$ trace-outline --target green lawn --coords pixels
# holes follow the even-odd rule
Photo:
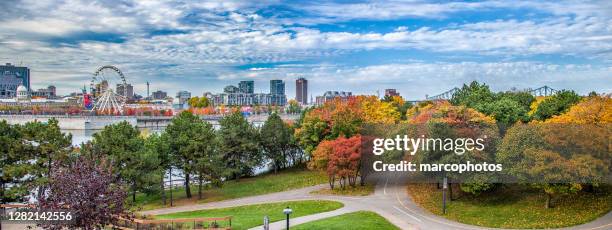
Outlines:
[[[482,194],[476,197],[469,195],[463,195],[448,203],[447,212],[443,217],[464,223],[488,227],[503,228],[556,228],[577,225],[591,221],[609,212],[612,208],[612,189],[608,187],[599,189],[597,193],[590,193],[582,192],[578,194],[554,198],[553,208],[548,209],[544,207],[546,198],[543,192],[521,185],[507,185],[493,192]],[[436,189],[435,185],[423,184],[412,184],[408,186],[408,191],[414,201],[435,214],[441,215],[441,190]]]
[[[358,211],[337,216],[323,219],[298,225],[290,228],[296,230],[308,230],[312,229],[341,230],[347,229],[356,230],[394,230],[399,228],[389,222],[384,218],[377,214],[373,212],[365,211]]]
[[[199,200],[197,192],[197,186],[191,185],[192,199],[187,199],[183,187],[173,190],[174,205],[177,206],[188,204],[210,202],[244,197],[284,191],[294,189],[321,184],[327,182],[327,176],[319,172],[300,169],[292,169],[279,172],[277,175],[271,173],[249,178],[244,178],[239,181],[226,181],[221,188],[207,188],[203,190],[203,199]],[[144,210],[148,210],[165,207],[163,203],[160,195],[152,195],[148,196],[143,194],[138,194],[137,199],[136,206]],[[166,206],[169,206],[169,195],[167,191],[168,203]]]
[[[251,205],[227,208],[203,210],[177,213],[155,216],[156,219],[194,218],[197,217],[217,217],[232,216],[232,229],[246,229],[258,226],[263,224],[263,219],[266,215],[270,218],[270,222],[273,222],[285,219],[285,215],[282,212],[284,208],[289,207],[293,210],[291,217],[296,217],[308,215],[335,210],[344,206],[341,202],[313,200],[309,200],[307,201],[296,201]]]
[[[312,192],[310,192],[314,194],[329,195],[352,196],[365,196],[373,194],[376,186],[367,184],[364,186],[348,187],[344,189],[338,188],[340,187],[335,187],[333,190],[328,187],[318,190]]]

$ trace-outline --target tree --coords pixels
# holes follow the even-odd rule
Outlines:
[[[102,131],[93,135],[92,145],[94,153],[107,157],[113,166],[114,171],[113,173],[125,183],[130,185],[133,203],[135,202],[137,191],[141,190],[145,192],[157,191],[153,187],[158,183],[159,179],[162,175],[159,169],[159,160],[156,152],[148,151],[144,147],[144,139],[140,136],[140,132],[137,128],[126,121],[106,126]]]
[[[188,100],[188,102],[189,106],[193,108],[202,108],[207,107],[210,105],[209,101],[207,97],[193,97]]]
[[[536,110],[533,115],[533,119],[543,121],[556,115],[559,115],[565,112],[573,105],[577,103],[581,100],[581,97],[573,91],[563,90],[554,95],[543,100],[538,106]]]
[[[263,148],[265,156],[272,161],[272,165],[275,173],[282,167],[285,167],[288,163],[287,151],[291,148],[292,130],[283,121],[277,113],[273,113],[268,118],[260,130],[260,135],[261,145]]]
[[[2,169],[0,172],[0,202],[3,203],[14,201],[20,201],[27,195],[28,189],[21,184],[21,179],[26,175],[28,166],[24,164],[17,164],[24,159],[23,156],[26,156],[24,146],[22,142],[22,136],[17,127],[14,126],[7,123],[5,119],[0,122],[0,168]],[[6,186],[10,184],[13,186]]]
[[[67,159],[72,150],[71,141],[73,137],[69,134],[65,134],[60,131],[58,120],[52,118],[46,123],[42,123],[37,121],[29,122],[18,128],[22,138],[20,141],[25,145],[23,146],[25,154],[15,167],[24,170],[22,173],[27,176],[22,182],[28,190],[38,188],[38,195],[41,195],[45,189],[52,173],[52,168],[54,164],[62,162]]]
[[[246,175],[250,175],[255,167],[261,164],[262,160],[262,156],[260,154],[260,147],[258,144],[258,131],[244,118],[240,112],[234,112],[220,119],[220,127],[218,134],[220,151],[223,157],[223,161],[226,163],[226,167],[234,178],[238,179],[242,176]]]
[[[552,125],[535,123],[527,125],[516,125],[509,129],[499,147],[497,162],[502,163],[506,173],[520,183],[527,183],[542,190],[547,196],[546,207],[552,207],[552,201],[555,195],[574,193],[582,189],[582,184],[598,184],[608,175],[611,156],[606,141],[599,143],[592,140],[600,140],[610,136],[610,130],[604,127],[566,124]]]
[[[334,141],[333,152],[330,156],[327,168],[327,172],[330,177],[336,174],[339,179],[339,183],[342,189],[346,188],[348,180],[348,184],[352,187],[355,187],[361,164],[360,165],[361,153],[361,139],[359,135],[348,138],[340,137]]]
[[[288,101],[287,112],[287,113],[292,114],[297,114],[301,112],[301,107],[297,101],[293,99],[292,99]]]
[[[79,157],[77,161],[71,164],[67,167],[60,167],[54,170],[52,178],[50,182],[48,192],[39,199],[39,207],[44,210],[70,210],[71,215],[74,220],[65,222],[47,222],[40,225],[48,229],[102,229],[116,220],[120,217],[128,217],[124,205],[127,194],[124,189],[121,182],[113,175],[111,166],[105,160],[101,160],[98,165],[94,160],[84,157]]]
[[[483,112],[484,114],[491,115],[496,120],[500,130],[505,131],[505,129],[518,121],[528,121],[528,115],[527,117],[528,110],[524,106],[520,104],[516,101],[506,97],[492,102],[480,104],[477,110]]]
[[[571,107],[566,113],[556,116],[554,116],[546,121],[546,123],[562,123],[585,124],[591,124],[604,125],[612,123],[612,98],[609,96],[599,96],[595,95],[589,97],[585,100]]]
[[[400,96],[393,96],[385,95],[385,97],[381,100],[392,104],[400,114],[400,120],[405,120],[407,119],[406,114],[407,110],[411,108],[413,104],[409,103],[405,103],[407,102]]]
[[[169,144],[170,154],[174,164],[178,167],[182,169],[185,179],[185,191],[188,198],[192,197],[190,186],[191,178],[192,174],[198,174],[200,183],[199,190],[199,194],[201,194],[201,184],[205,173],[209,170],[207,161],[213,160],[211,157],[215,152],[214,132],[211,125],[188,111],[183,111],[177,117],[173,118],[171,124],[169,124],[164,135]]]
[[[472,81],[469,85],[464,84],[462,88],[457,91],[452,97],[450,101],[453,105],[464,105],[468,107],[475,108],[478,104],[491,102],[495,99],[495,95],[489,88],[486,84],[481,84],[476,81]]]

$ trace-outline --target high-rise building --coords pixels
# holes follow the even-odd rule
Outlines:
[[[188,102],[191,97],[191,93],[188,91],[183,91],[185,90],[177,92],[176,97],[179,101],[179,104],[182,105],[183,105]]]
[[[126,84],[125,86],[126,90],[124,90],[124,85],[122,84],[117,84],[116,86],[116,90],[117,94],[122,95],[128,98],[128,99],[132,99],[134,96],[133,86],[130,84]]]
[[[285,95],[285,83],[281,80],[270,80],[270,94],[277,95]]]
[[[21,67],[13,65],[11,63],[7,63],[4,65],[0,65],[0,74],[3,74],[14,75],[22,81],[22,85],[23,85],[29,90],[31,90],[30,85],[30,69],[27,67]]]
[[[400,96],[400,95],[397,91],[396,89],[385,89],[385,96],[393,97],[394,96]]]
[[[246,93],[253,94],[254,92],[254,82],[253,80],[249,80],[247,81],[240,81],[238,87],[241,93]]]
[[[167,93],[163,91],[159,90],[152,93],[152,95],[153,99],[157,100],[161,100],[166,98],[167,97]]]
[[[11,72],[3,72],[5,73],[0,73],[0,98],[13,98],[17,96],[17,92],[16,91],[18,87],[18,86],[22,85],[23,82],[21,78],[18,77],[14,74],[9,73]]]
[[[308,104],[308,81],[304,78],[298,78],[296,81],[296,99],[298,103],[303,104],[303,105]]]
[[[224,93],[238,93],[240,91],[239,88],[233,85],[229,85],[225,87],[224,88]]]

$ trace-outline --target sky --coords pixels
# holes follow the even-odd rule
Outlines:
[[[356,94],[383,94],[385,88],[396,88],[405,99],[416,100],[443,92],[474,80],[486,83],[495,91],[531,88],[547,85],[555,89],[570,89],[582,94],[592,91],[612,93],[612,1],[336,1],[191,1],[111,0],[107,1],[53,0],[2,0],[0,7],[0,63],[11,63],[30,67],[32,88],[56,85],[60,94],[75,92],[90,82],[93,72],[100,66],[113,65],[121,69],[138,94],[146,95],[146,81],[151,83],[151,91],[163,90],[174,96],[178,90],[187,90],[200,97],[204,92],[219,93],[227,85],[243,80],[255,80],[255,92],[269,92],[269,79],[285,79],[287,97],[295,98],[295,79],[303,77],[309,80],[309,93],[314,97],[328,91],[350,91]]]

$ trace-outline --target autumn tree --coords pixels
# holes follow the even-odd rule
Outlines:
[[[66,167],[60,167],[55,169],[49,184],[49,188],[45,195],[40,197],[38,201],[39,208],[46,210],[70,210],[73,220],[62,222],[45,222],[39,226],[48,229],[102,229],[115,221],[120,217],[127,217],[127,211],[124,206],[124,204],[127,194],[124,189],[121,181],[113,175],[112,166],[103,159],[98,163],[90,158],[84,157],[79,157],[78,160]]]
[[[545,121],[548,123],[562,123],[585,124],[592,124],[603,125],[612,123],[612,98],[609,96],[603,96],[595,95],[587,98],[583,101],[569,108],[569,109],[566,113],[556,116],[555,116]]]
[[[313,157],[308,167],[311,169],[325,170],[328,176],[330,188],[333,189],[335,184],[336,179],[337,179],[342,190],[348,186],[356,186],[357,179],[359,176],[361,165],[361,137],[358,135],[350,138],[346,138],[342,136],[334,140],[322,141],[313,153]]]
[[[188,100],[188,103],[191,108],[202,108],[207,107],[210,105],[209,101],[207,97],[193,97]]]
[[[610,160],[612,156],[609,151],[609,147],[605,140],[611,135],[609,128],[592,125],[550,124],[533,123],[528,125],[516,125],[509,129],[499,147],[497,161],[504,165],[504,171],[518,182],[531,184],[533,187],[541,189],[547,195],[546,208],[551,207],[553,198],[558,195],[574,193],[582,189],[583,184],[599,184],[609,173]]]

